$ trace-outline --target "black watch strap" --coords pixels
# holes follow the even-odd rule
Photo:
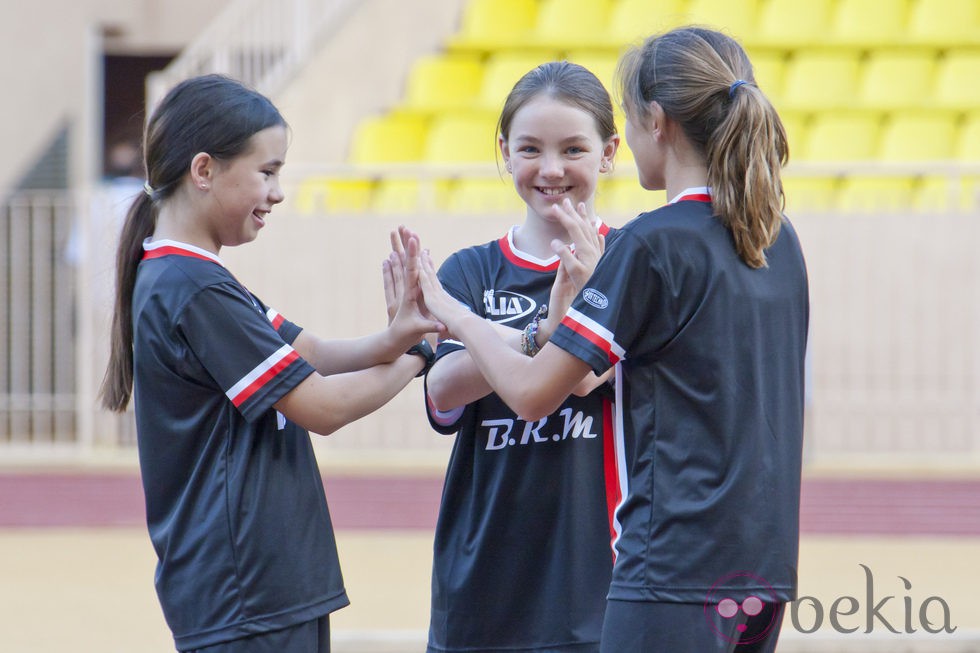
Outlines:
[[[406,351],[407,354],[421,356],[425,362],[425,364],[420,372],[415,377],[421,377],[425,375],[431,367],[435,359],[435,354],[431,346],[427,340],[423,338],[422,340],[414,345]]]

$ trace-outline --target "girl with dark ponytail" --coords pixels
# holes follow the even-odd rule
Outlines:
[[[549,414],[588,371],[600,374],[615,368],[618,491],[616,555],[599,648],[603,653],[774,651],[785,605],[796,594],[802,452],[804,359],[808,320],[808,283],[797,235],[782,213],[783,196],[779,170],[787,159],[787,137],[775,110],[755,82],[749,60],[734,39],[709,29],[682,28],[651,38],[625,54],[619,66],[628,142],[644,189],[665,189],[671,202],[628,223],[598,261],[586,214],[567,202],[554,213],[571,236],[575,247],[561,251],[562,264],[581,290],[554,333],[532,360],[510,350],[486,323],[463,309],[442,290],[431,260],[424,256],[420,281],[428,308],[464,346],[489,384],[512,409],[528,421]]]
[[[308,430],[326,435],[383,405],[426,367],[431,358],[420,340],[441,326],[421,314],[417,300],[417,238],[392,233],[393,253],[385,265],[385,293],[390,317],[388,329],[353,340],[322,340],[284,318],[243,287],[218,258],[221,248],[253,241],[284,196],[278,179],[289,143],[286,122],[268,99],[230,79],[211,75],[186,80],[169,92],[147,123],[144,136],[146,187],[129,212],[117,251],[117,291],[110,360],[102,389],[103,406],[122,412],[133,398],[149,533],[158,557],[155,587],[178,650],[218,653],[265,651],[329,651],[329,614],[347,604],[328,509]]]

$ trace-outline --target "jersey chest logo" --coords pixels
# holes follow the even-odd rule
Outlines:
[[[498,291],[493,289],[484,290],[483,295],[485,314],[492,322],[505,323],[517,320],[530,314],[537,309],[537,303],[531,298],[521,294],[509,291]]]

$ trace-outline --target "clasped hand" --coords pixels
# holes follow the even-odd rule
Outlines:
[[[402,226],[390,232],[390,238],[392,251],[382,264],[382,271],[389,330],[394,336],[398,346],[402,352],[415,344],[426,334],[432,333],[441,334],[445,332],[445,326],[433,316],[426,308],[419,284],[420,268],[420,243],[418,235]]]
[[[385,291],[390,325],[394,323],[404,310],[412,315],[415,320],[439,327],[438,331],[452,333],[455,322],[471,314],[470,310],[446,292],[438,279],[436,267],[428,251],[421,249],[419,235],[403,226],[391,233],[392,252],[385,264]],[[552,288],[549,307],[549,326],[554,328],[564,315],[574,298],[582,289],[594,270],[604,250],[604,237],[597,231],[595,218],[584,203],[575,206],[567,199],[553,207],[554,214],[565,229],[571,242],[567,244],[557,239],[550,244],[561,262]]]

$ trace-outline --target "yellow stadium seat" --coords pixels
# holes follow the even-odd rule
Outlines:
[[[531,53],[515,50],[510,50],[492,54],[485,63],[481,89],[477,102],[477,107],[490,111],[499,112],[502,108],[507,96],[515,84],[527,73],[542,63],[559,59],[557,52],[535,52]]]
[[[619,61],[618,57],[610,53],[592,50],[575,50],[567,52],[567,60],[585,67],[596,76],[609,94],[613,109],[615,126],[622,140],[624,140],[625,117],[621,104],[621,89],[616,73]]]
[[[618,64],[618,56],[613,53],[591,50],[570,50],[566,56],[567,60],[585,67],[597,77],[609,93],[613,94],[616,68]]]
[[[954,147],[956,140],[956,121],[954,115],[941,112],[931,111],[929,112],[905,112],[892,114],[883,128],[879,150],[879,159],[892,162],[917,162],[951,160],[954,155]]]
[[[960,128],[957,140],[957,159],[963,162],[980,163],[980,111],[967,115]]]
[[[788,108],[813,111],[838,108],[846,108],[852,106],[856,95],[859,66],[859,59],[851,52],[832,50],[803,50],[796,53],[787,66],[782,105]]]
[[[641,213],[653,210],[665,204],[667,200],[665,191],[650,191],[642,188],[635,173],[619,175],[600,181],[596,194],[595,204],[597,214],[612,224],[621,224],[626,220],[634,218]]]
[[[452,213],[467,214],[510,213],[516,214],[523,213],[525,205],[516,191],[509,178],[463,178],[457,181],[448,193],[447,208]]]
[[[457,35],[448,42],[449,50],[491,52],[521,46],[526,43],[530,31],[534,27],[538,9],[536,0],[467,0],[462,19],[461,28]]]
[[[793,175],[783,174],[782,181],[785,199],[785,212],[790,215],[808,212],[825,212],[834,210],[837,206],[837,196],[839,184],[839,180],[833,177]]]
[[[908,40],[913,43],[925,44],[941,47],[947,47],[959,45],[975,45],[980,43],[980,4],[975,0],[913,0],[909,17]]]
[[[684,0],[669,0],[654,2],[647,0],[617,0],[611,10],[607,32],[609,45],[617,50],[627,44],[636,44],[651,35],[664,32],[672,28],[687,23]]]
[[[301,215],[308,215],[315,214],[319,209],[322,201],[322,197],[328,192],[327,185],[329,181],[328,178],[320,177],[303,179],[300,183],[293,201],[296,209]],[[291,199],[287,194],[287,199]]]
[[[853,213],[886,212],[906,212],[913,202],[915,187],[915,179],[909,176],[894,176],[856,175],[845,178],[842,182],[837,202],[837,208],[842,211]]]
[[[953,188],[949,187],[948,179],[943,179],[947,182],[945,187],[940,186],[940,191],[945,190],[945,198],[951,208],[974,213],[980,213],[980,176],[974,167],[974,172],[960,176],[955,179]],[[968,163],[974,166],[980,163],[980,110],[966,115],[959,128],[956,140],[956,159],[962,163]],[[933,182],[933,188],[939,182]],[[923,194],[931,187],[927,186]],[[925,183],[929,182],[928,177]],[[934,204],[938,202],[932,200]]]
[[[721,30],[738,40],[743,46],[747,47],[755,42],[758,29],[758,25],[760,6],[759,0],[690,0],[686,17],[688,23],[703,25]]]
[[[540,0],[536,23],[532,33],[532,40],[542,47],[565,50],[571,48],[601,46],[606,42],[604,36],[607,28],[611,4],[610,0]]]
[[[430,55],[419,58],[412,66],[407,82],[404,107],[412,110],[426,112],[436,112],[470,107],[480,91],[483,70],[481,61],[473,57],[461,55]]]
[[[939,107],[952,109],[971,110],[980,108],[980,50],[949,50],[938,64],[935,92],[935,101]]]
[[[759,16],[756,42],[777,46],[798,47],[823,43],[826,39],[829,31],[831,15],[831,0],[769,0],[762,6]]]
[[[805,148],[807,161],[818,162],[846,162],[874,160],[877,154],[880,128],[880,121],[877,115],[865,113],[839,112],[828,112],[815,115],[809,126]]]
[[[980,190],[980,176],[928,175],[917,184],[913,196],[913,208],[918,212],[926,213],[931,212],[954,212],[967,211],[976,212],[978,205],[978,190]]]
[[[324,213],[362,213],[370,208],[373,183],[370,179],[344,179],[325,177],[311,177],[302,181],[297,192],[296,207],[301,214],[312,215]]]
[[[765,50],[760,52],[749,52],[756,84],[774,105],[778,105],[782,99],[786,65],[786,59],[782,51]]]
[[[899,109],[920,108],[928,105],[932,96],[932,89],[935,77],[936,61],[932,51],[884,49],[872,51],[863,65],[859,84],[858,103],[861,107],[887,111]]]
[[[434,119],[431,125],[422,160],[429,163],[451,164],[460,163],[494,163],[497,159],[498,148],[496,138],[496,116],[491,114],[448,114]]]
[[[419,116],[410,116],[390,115],[363,119],[356,128],[351,145],[350,162],[355,163],[395,163],[417,161],[422,155],[427,129],[427,121]]]
[[[847,45],[860,46],[902,45],[905,41],[909,11],[909,0],[839,0],[832,19],[831,36],[834,42]]]
[[[784,111],[778,111],[780,119],[787,135],[790,159],[791,161],[802,160],[806,158],[805,148],[808,123],[808,114],[801,112],[788,110]]]
[[[450,182],[444,179],[438,179],[422,181],[416,179],[386,178],[379,181],[372,199],[371,208],[379,214],[409,214],[433,211],[446,211]]]

